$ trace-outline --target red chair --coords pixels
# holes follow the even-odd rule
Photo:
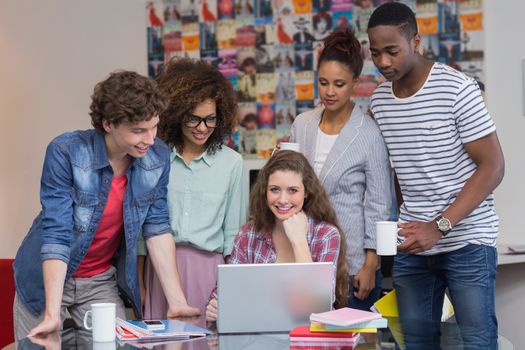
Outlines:
[[[0,332],[0,349],[14,342],[13,308],[13,304],[15,293],[14,275],[12,266],[14,259],[0,259],[0,324],[2,329]]]

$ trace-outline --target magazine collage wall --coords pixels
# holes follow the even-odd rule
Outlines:
[[[277,143],[289,139],[291,125],[296,115],[318,104],[316,77],[317,59],[322,46],[322,40],[334,30],[341,28],[352,28],[362,45],[362,54],[365,60],[363,71],[355,88],[353,99],[360,108],[367,109],[370,95],[383,78],[372,63],[366,29],[369,17],[376,7],[388,1],[384,0],[155,0],[146,2],[148,57],[148,74],[155,77],[161,64],[174,57],[187,57],[204,60],[217,67],[233,84],[239,103],[238,128],[226,143],[248,158],[268,157]],[[484,80],[483,67],[483,15],[482,0],[400,0],[416,13],[419,31],[422,37],[421,53],[428,58],[445,63],[473,77],[482,85]]]

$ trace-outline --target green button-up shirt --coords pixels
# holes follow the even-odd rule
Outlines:
[[[247,218],[247,198],[248,192],[243,179],[243,159],[238,153],[224,145],[219,151],[212,155],[205,153],[186,164],[182,156],[174,149],[171,155],[171,168],[169,177],[168,192],[167,198],[172,229],[176,243],[180,245],[190,245],[203,250],[220,253],[226,256],[230,254],[235,237]],[[139,255],[146,254],[145,243],[139,241],[138,250]]]

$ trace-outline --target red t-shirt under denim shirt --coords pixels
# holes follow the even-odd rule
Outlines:
[[[73,277],[78,278],[84,278],[91,277],[106,271],[111,267],[111,261],[120,244],[123,231],[123,202],[127,185],[127,178],[125,174],[121,176],[113,178],[105,207],[99,225],[89,249],[77,270],[73,273]]]

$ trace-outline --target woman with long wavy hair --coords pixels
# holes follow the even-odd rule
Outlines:
[[[260,171],[250,195],[250,220],[241,229],[235,240],[229,263],[234,264],[263,263],[284,263],[333,262],[336,271],[335,286],[335,307],[346,306],[348,295],[348,275],[345,255],[346,241],[338,226],[336,215],[324,190],[308,161],[302,154],[292,151],[279,151],[271,157],[267,163]],[[207,321],[215,321],[217,313],[217,301],[213,297],[206,308]]]

